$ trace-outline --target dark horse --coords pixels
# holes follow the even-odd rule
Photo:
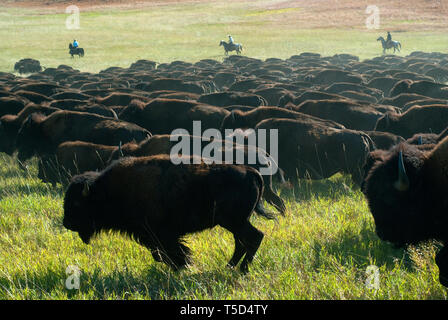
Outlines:
[[[84,49],[82,48],[75,48],[71,42],[69,45],[69,54],[71,54],[71,57],[74,58],[74,55],[78,55],[79,57],[83,57],[84,55]]]
[[[219,45],[222,46],[224,46],[225,54],[228,55],[228,52],[231,51],[236,51],[238,55],[239,54],[240,54],[242,50],[242,45],[237,43],[228,43],[223,40],[222,39]]]

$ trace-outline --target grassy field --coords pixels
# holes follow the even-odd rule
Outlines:
[[[87,247],[76,234],[62,227],[62,211],[63,191],[60,186],[53,188],[37,179],[37,162],[31,162],[27,173],[20,170],[12,158],[1,155],[0,185],[0,299],[270,299],[446,299],[446,291],[438,282],[438,270],[433,261],[437,246],[431,243],[407,249],[395,249],[390,245],[379,240],[375,234],[373,221],[360,191],[353,187],[348,177],[336,176],[325,182],[300,181],[300,191],[297,196],[287,190],[282,194],[287,202],[287,216],[275,222],[253,217],[253,224],[266,234],[248,275],[224,267],[233,252],[233,239],[230,233],[220,227],[187,237],[187,241],[193,252],[193,263],[186,269],[177,273],[154,261],[148,251],[127,238],[114,234],[101,234]],[[81,272],[79,289],[66,289],[66,281],[71,274],[66,272],[68,266],[77,266]],[[371,264],[379,268],[379,286],[377,290],[366,287],[367,269]]]
[[[367,29],[365,25],[365,6],[359,6],[357,10],[341,8],[330,16],[333,7],[327,8],[329,12],[320,13],[325,24],[319,25],[306,13],[313,8],[307,10],[296,7],[278,9],[274,4],[280,1],[265,1],[199,2],[195,3],[183,2],[170,5],[155,5],[139,9],[120,10],[106,7],[91,11],[83,11],[81,6],[80,30],[67,30],[64,6],[58,10],[50,11],[39,8],[0,7],[0,50],[2,54],[0,61],[0,71],[12,72],[14,64],[20,59],[29,57],[39,60],[44,67],[56,67],[63,63],[84,71],[98,72],[111,66],[127,67],[138,59],[147,59],[159,62],[181,60],[195,62],[203,58],[224,59],[223,48],[218,46],[220,39],[227,40],[227,35],[232,34],[236,42],[243,43],[243,54],[263,59],[271,57],[287,58],[301,52],[317,52],[323,55],[332,55],[338,53],[348,53],[356,55],[363,59],[379,55],[382,51],[380,43],[375,40],[380,35],[386,36],[386,30],[391,30],[403,46],[402,55],[406,55],[414,51],[442,51],[446,49],[446,32],[448,28],[440,27],[430,31],[411,16],[404,20],[400,17],[396,20],[382,18],[379,30]],[[68,43],[76,38],[87,52],[83,59],[71,59],[68,53]],[[344,14],[352,25],[340,27],[336,24]],[[422,26],[414,30],[411,26]]]
[[[287,203],[287,215],[276,222],[253,217],[253,224],[266,235],[247,276],[224,267],[233,251],[233,237],[221,227],[186,237],[193,252],[192,264],[186,269],[177,273],[154,261],[148,251],[131,240],[115,234],[101,234],[88,246],[84,245],[77,235],[62,226],[62,206],[64,191],[60,185],[54,188],[37,180],[37,160],[28,163],[28,171],[21,171],[13,158],[0,153],[0,299],[316,299],[447,299],[447,291],[438,283],[438,270],[434,262],[437,244],[429,243],[403,250],[379,240],[374,231],[374,223],[362,194],[346,176],[337,175],[326,181],[299,181],[299,191],[279,190]],[[96,72],[111,66],[126,66],[141,58],[162,62],[177,60],[194,61],[204,58],[223,59],[218,43],[229,34],[244,45],[246,55],[260,58],[275,57],[285,58],[304,51],[318,52],[324,55],[346,52],[368,59],[382,52],[375,38],[385,30],[366,30],[362,25],[340,28],[308,26],[288,16],[302,13],[300,8],[287,9],[257,6],[239,0],[229,4],[200,2],[192,4],[178,3],[168,6],[152,6],[139,10],[100,9],[81,13],[81,30],[65,30],[66,15],[56,12],[48,13],[39,8],[0,7],[0,71],[11,72],[15,62],[21,58],[30,57],[40,60],[47,67],[67,64],[82,70]],[[395,34],[403,44],[403,56],[415,50],[442,51],[446,49],[443,30],[405,31]],[[70,59],[65,47],[76,37],[87,51],[83,59]],[[67,266],[77,266],[81,272],[79,289],[66,289]],[[366,286],[367,268],[372,265],[379,267],[379,287],[375,290]],[[402,25],[404,20],[390,20],[387,26]]]

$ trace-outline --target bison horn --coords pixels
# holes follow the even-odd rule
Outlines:
[[[385,115],[386,125],[388,128],[390,124],[390,120],[389,113],[386,113]]]
[[[407,176],[404,164],[402,151],[399,152],[398,163],[398,180],[395,182],[394,187],[399,191],[405,191],[409,189],[409,185],[410,185],[408,176]]]
[[[418,145],[422,145],[423,143],[422,136],[419,136],[418,139]]]
[[[84,186],[82,193],[82,196],[87,197],[89,194],[89,186],[87,182],[86,183],[85,181]]]
[[[118,148],[120,158],[121,157],[125,156],[124,155],[122,149],[122,143],[120,140]]]

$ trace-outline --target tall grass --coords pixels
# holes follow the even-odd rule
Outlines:
[[[59,184],[54,188],[37,180],[37,160],[30,161],[26,171],[19,168],[15,159],[2,155],[0,161],[0,299],[301,299],[446,299],[446,290],[438,283],[438,270],[434,262],[437,244],[429,243],[407,249],[395,249],[389,244],[379,240],[374,231],[374,223],[361,193],[346,176],[337,175],[326,181],[313,181],[301,180],[295,191],[281,190],[287,206],[287,215],[276,222],[253,217],[252,223],[266,234],[247,276],[225,267],[233,251],[233,238],[229,232],[219,227],[186,237],[186,241],[193,251],[192,264],[180,272],[173,272],[164,265],[154,261],[148,251],[128,238],[112,233],[101,234],[86,246],[74,232],[65,229],[62,224],[64,190]],[[77,266],[81,272],[79,289],[67,290],[66,281],[71,274],[66,272],[68,266]],[[366,270],[369,265],[378,266],[380,274],[378,290],[370,289],[366,284],[367,277]]]

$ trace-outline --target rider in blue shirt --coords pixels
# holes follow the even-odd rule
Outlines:
[[[229,44],[234,44],[234,43],[233,39],[231,35],[228,35],[229,40]]]
[[[78,43],[76,39],[75,39],[73,43],[73,47],[76,48],[78,47]]]

